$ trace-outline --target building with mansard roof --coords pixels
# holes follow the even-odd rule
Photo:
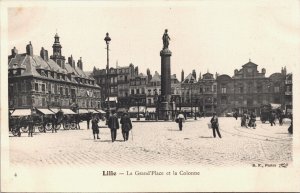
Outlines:
[[[11,54],[8,58],[9,107],[14,109],[21,108],[30,108],[34,107],[39,108],[69,108],[73,107],[84,108],[100,108],[101,96],[101,92],[100,88],[96,83],[94,78],[90,77],[83,72],[83,63],[81,57],[78,61],[76,66],[72,56],[69,57],[67,62],[62,54],[61,49],[62,47],[60,43],[58,34],[56,34],[53,46],[53,53],[49,58],[47,49],[41,48],[40,55],[35,55],[32,43],[30,42],[26,47],[26,53],[18,53],[18,49],[14,48],[11,50]]]

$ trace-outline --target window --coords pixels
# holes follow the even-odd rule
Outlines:
[[[217,86],[215,85],[213,85],[213,92],[216,92],[217,88]]]
[[[257,85],[257,92],[260,93],[262,92],[262,85]]]
[[[140,90],[138,89],[136,90],[137,94],[140,94]]]
[[[35,83],[35,91],[39,91],[39,87],[38,83]]]
[[[227,97],[225,96],[221,96],[221,104],[226,104],[227,102]]]
[[[58,90],[57,92],[58,88],[58,85],[54,85],[54,94],[57,94]]]
[[[69,96],[69,92],[68,88],[65,88],[65,95],[68,96]]]
[[[45,89],[45,84],[42,84],[42,92],[45,92],[46,88]]]
[[[148,99],[148,104],[151,105],[151,99]]]
[[[203,93],[203,89],[204,88],[200,87],[200,93]]]
[[[226,93],[226,87],[222,87],[221,89],[221,93],[224,94]]]
[[[63,95],[63,87],[60,87],[60,94]]]
[[[274,88],[274,92],[277,93],[281,92],[280,91],[280,87],[279,86],[275,86]]]
[[[134,95],[134,89],[131,89],[131,95]]]

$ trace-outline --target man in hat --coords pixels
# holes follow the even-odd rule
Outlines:
[[[117,129],[119,129],[119,124],[117,115],[116,113],[112,115],[109,117],[108,124],[109,129],[110,127],[111,133],[111,137],[113,143],[116,139],[117,135]]]
[[[178,122],[179,130],[182,131],[183,123],[185,120],[185,118],[181,111],[180,112],[177,117],[176,120],[177,124]]]
[[[96,135],[97,135],[97,139],[101,139],[99,137],[99,128],[98,124],[99,120],[95,114],[92,119],[92,128],[94,139],[95,140],[96,139]]]
[[[127,141],[129,137],[129,132],[132,128],[132,124],[130,119],[127,113],[125,112],[120,121],[122,130],[122,133],[124,141]]]
[[[222,138],[220,133],[219,128],[218,118],[215,112],[214,112],[210,122],[211,122],[212,127],[213,131],[213,135],[215,139],[216,135],[216,131],[217,133],[220,139],[221,138]]]

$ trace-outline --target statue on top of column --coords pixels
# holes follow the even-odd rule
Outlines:
[[[171,40],[168,34],[168,30],[166,29],[165,28],[165,32],[162,38],[163,40],[163,49],[164,49],[168,48],[169,44],[169,40]]]

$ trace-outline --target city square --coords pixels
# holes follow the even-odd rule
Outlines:
[[[101,121],[100,136],[101,140],[94,140],[91,129],[86,130],[86,123],[81,123],[81,130],[58,130],[58,133],[42,133],[36,132],[33,138],[27,137],[27,133],[22,133],[21,137],[10,137],[10,160],[11,166],[41,167],[56,166],[82,166],[86,167],[105,166],[167,166],[178,165],[185,166],[189,165],[202,166],[237,166],[242,165],[250,167],[254,164],[291,164],[293,152],[292,137],[287,130],[290,124],[288,119],[285,119],[285,123],[281,126],[277,124],[271,127],[269,123],[262,124],[258,119],[256,129],[250,128],[240,127],[240,119],[236,120],[232,117],[219,118],[222,138],[212,138],[212,129],[207,128],[211,117],[207,117],[196,120],[188,119],[183,126],[183,131],[179,131],[178,126],[175,122],[146,122],[142,120],[139,122],[133,122],[133,130],[128,141],[124,142],[119,129],[117,139],[114,143],[111,142],[109,129]]]
[[[6,41],[0,46],[3,51],[1,73],[5,75],[1,77],[1,156],[4,155],[1,165],[5,177],[1,181],[5,190],[17,192],[22,191],[113,191],[194,191],[205,190],[214,191],[225,187],[224,191],[265,191],[299,190],[300,185],[295,183],[299,175],[298,131],[293,135],[293,125],[297,112],[297,100],[293,94],[298,93],[299,50],[300,40],[299,31],[299,2],[271,4],[267,2],[240,2],[230,1],[147,2],[122,1],[117,4],[106,1],[94,1],[89,5],[74,1],[70,7],[57,1],[53,6],[37,7],[5,2],[0,9],[5,17],[3,33]]]

